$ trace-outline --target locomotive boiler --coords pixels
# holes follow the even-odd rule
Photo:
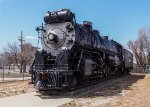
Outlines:
[[[34,82],[35,86],[38,90],[49,90],[68,89],[76,86],[79,84],[87,84],[87,81],[93,81],[100,80],[104,78],[108,78],[113,76],[117,76],[127,74],[132,70],[133,66],[133,57],[132,53],[125,49],[124,49],[122,45],[115,41],[108,38],[108,36],[101,36],[98,30],[93,29],[92,22],[85,21],[81,24],[76,23],[75,14],[68,9],[63,9],[59,11],[48,12],[44,17],[44,23],[41,27],[37,27],[36,30],[41,33],[40,37],[42,46],[42,50],[37,51],[35,54],[35,59],[31,67],[30,72],[32,75],[32,81]]]

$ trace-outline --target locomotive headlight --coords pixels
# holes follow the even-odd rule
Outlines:
[[[48,38],[50,41],[54,40],[55,36],[54,34],[50,33],[48,34]]]

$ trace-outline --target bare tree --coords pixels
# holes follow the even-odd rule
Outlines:
[[[25,43],[27,44],[23,44],[22,49],[21,58],[23,66],[23,72],[27,71],[26,70],[26,66],[27,64],[31,64],[34,58],[35,53],[36,49],[36,48],[32,46],[32,45],[28,43],[29,44]]]
[[[150,27],[146,26],[148,27],[144,27],[139,30],[138,35],[138,39],[134,41],[131,41],[131,39],[128,43],[128,47],[132,50],[138,66],[146,68],[145,67],[145,65],[150,64]]]
[[[20,56],[19,58],[20,51],[18,45],[17,47],[17,43],[13,43],[13,44],[8,43],[7,47],[8,46],[7,48],[4,48],[3,56],[3,60],[4,58],[7,64],[7,65],[11,66],[9,65],[14,64],[15,65],[16,64],[20,70],[19,62],[20,64]]]
[[[30,43],[27,43],[23,44],[22,49],[22,53],[20,47],[16,44],[18,43],[14,43],[12,44],[8,43],[8,47],[4,49],[4,51],[2,56],[3,60],[5,57],[5,61],[6,61],[8,65],[14,64],[12,65],[17,65],[20,71],[20,73],[25,72],[26,70],[26,65],[29,64],[27,65],[31,64],[32,60],[33,62],[35,52],[36,50],[35,46],[34,48]]]

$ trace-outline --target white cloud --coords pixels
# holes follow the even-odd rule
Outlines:
[[[34,40],[39,39],[37,37],[33,36],[25,36],[25,39],[30,39]]]

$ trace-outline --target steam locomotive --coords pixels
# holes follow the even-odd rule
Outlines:
[[[76,23],[75,14],[70,11],[72,10],[66,9],[62,9],[62,10],[50,12],[48,11],[44,18],[45,24],[35,29],[42,34],[40,37],[42,46],[42,50],[37,51],[35,54],[35,59],[31,67],[30,72],[32,75],[32,80],[35,86],[39,90],[61,90],[66,89],[77,86],[80,84],[86,83],[87,81],[91,81],[100,80],[104,78],[108,78],[110,77],[122,75],[129,74],[133,67],[133,54],[127,50],[119,43],[113,40],[108,38],[108,36],[101,36],[98,30],[93,29],[92,22],[87,21],[83,21],[83,24]]]

